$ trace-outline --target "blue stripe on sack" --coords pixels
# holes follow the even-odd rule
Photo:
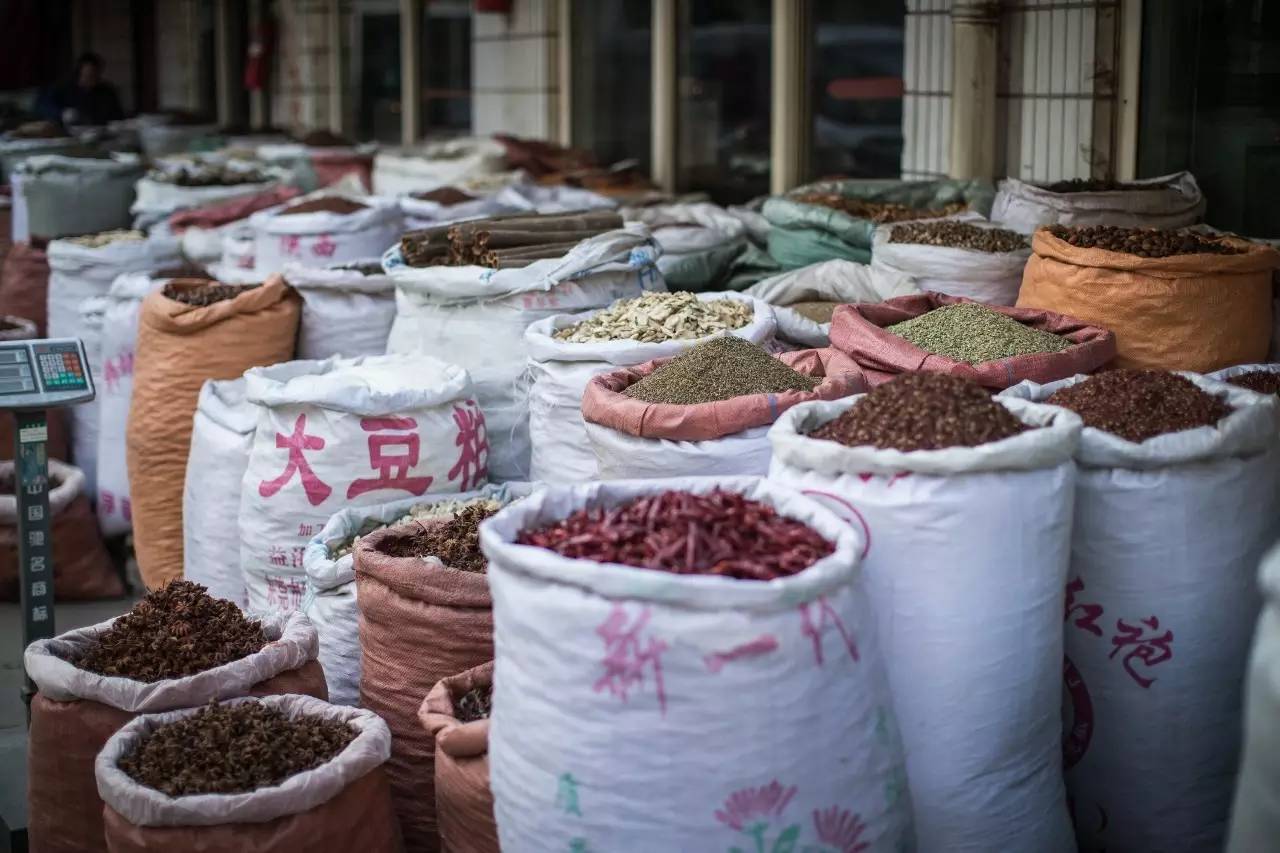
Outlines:
[[[770,393],[767,398],[770,409],[771,421],[776,421],[780,415],[777,404],[776,395]]]

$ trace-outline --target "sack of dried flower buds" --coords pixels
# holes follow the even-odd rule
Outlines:
[[[489,783],[488,736],[491,707],[494,664],[489,662],[442,680],[433,688],[419,709],[419,721],[435,741],[435,785],[438,825],[442,848],[450,853],[499,853],[497,830],[493,815],[493,801]]]

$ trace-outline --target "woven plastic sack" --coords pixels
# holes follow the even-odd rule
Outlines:
[[[502,511],[480,528],[494,599],[495,690],[489,742],[490,778],[501,847],[508,851],[616,850],[619,838],[636,851],[914,849],[911,812],[899,735],[859,559],[866,540],[829,510],[789,489],[752,477],[552,486]],[[610,508],[639,497],[673,489],[703,493],[714,488],[728,489],[773,506],[781,515],[807,523],[835,545],[834,553],[795,575],[766,582],[645,570],[564,558],[548,550],[512,544],[522,530],[550,524],[582,508]]]
[[[659,251],[644,226],[635,224],[582,241],[562,258],[541,260],[522,268],[494,270],[478,266],[413,268],[405,265],[398,244],[385,254],[383,264],[396,283],[396,315],[388,341],[388,352],[423,352],[445,358],[467,369],[475,384],[475,393],[487,420],[491,450],[489,465],[490,476],[494,481],[529,480],[531,452],[525,330],[531,323],[556,314],[605,307],[618,299],[636,296],[646,290],[666,290],[655,263]]]
[[[648,403],[625,396],[622,391],[671,360],[667,357],[591,378],[582,400],[582,415],[602,479],[662,478],[676,476],[747,475],[763,476],[768,470],[771,453],[767,430],[786,409],[803,402],[836,399],[867,391],[866,376],[852,360],[832,348],[783,353],[777,357],[794,370],[823,380],[814,390],[740,396],[716,402],[691,405]]]
[[[136,184],[137,196],[130,208],[135,227],[148,228],[180,212],[227,202],[246,202],[253,198],[279,189],[279,184],[272,180],[268,181],[227,185],[188,186],[144,176]]]
[[[51,239],[129,227],[131,221],[129,209],[134,197],[134,184],[143,175],[143,166],[137,162],[50,155],[29,158],[19,167],[26,231],[19,236],[25,240],[35,237]]]
[[[1116,334],[1078,319],[1044,310],[986,306],[1029,326],[1068,338],[1074,345],[1055,353],[1035,353],[994,361],[971,364],[929,352],[886,330],[888,326],[914,318],[941,307],[973,301],[930,292],[918,295],[895,298],[879,304],[847,305],[836,309],[831,327],[831,346],[846,353],[864,369],[872,386],[878,385],[902,373],[920,371],[947,373],[964,378],[990,389],[1000,390],[1026,379],[1046,382],[1095,371],[1112,361],[1116,353]]]
[[[100,247],[90,247],[67,240],[55,240],[49,243],[47,256],[50,272],[48,288],[48,333],[50,337],[81,337],[79,318],[80,304],[87,298],[105,296],[117,277],[126,273],[155,271],[180,264],[181,256],[179,243],[169,236],[142,240],[117,240]]]
[[[1002,226],[1028,234],[1045,225],[1060,224],[1070,226],[1103,225],[1127,227],[1176,228],[1195,224],[1203,217],[1206,203],[1193,175],[1186,171],[1132,182],[1128,186],[1143,186],[1140,190],[1133,189],[1064,193],[1053,192],[1044,187],[1010,178],[1000,181],[991,211],[991,219]]]
[[[32,701],[28,748],[28,831],[32,850],[61,852],[103,850],[103,807],[94,777],[94,760],[112,734],[138,715],[200,706],[210,701],[240,696],[303,693],[325,699],[323,675],[316,661],[316,634],[303,615],[263,614],[260,619],[271,642],[258,653],[188,677],[145,683],[124,678],[102,676],[81,670],[69,662],[110,627],[112,620],[32,643],[23,654],[26,669],[39,691]]]
[[[298,359],[320,359],[336,356],[384,355],[395,312],[395,284],[381,269],[380,261],[376,257],[350,263],[317,268],[291,263],[285,266],[284,277],[303,299],[297,350]],[[365,273],[358,267],[367,267],[377,271]]]
[[[211,124],[172,124],[167,121],[163,123],[143,124],[138,131],[143,154],[149,159],[153,160],[168,155],[185,153],[192,150],[197,141],[204,137],[215,136],[219,126]]]
[[[48,485],[54,592],[57,600],[82,600],[117,597],[125,593],[124,585],[92,521],[92,508],[84,492],[84,476],[80,470],[51,458],[48,462],[49,478]],[[19,527],[14,462],[2,461],[0,467],[0,600],[15,602],[20,601]]]
[[[93,400],[72,406],[68,413],[71,432],[71,461],[85,473],[84,493],[95,506],[98,501],[97,477],[100,412],[100,400],[96,395]],[[80,338],[84,346],[87,366],[91,376],[98,377],[103,375],[102,354],[103,316],[108,303],[105,297],[95,296],[83,300],[79,305],[76,337]]]
[[[417,147],[378,151],[374,159],[372,178],[374,192],[383,196],[394,196],[429,190],[499,173],[506,168],[503,146],[494,140],[484,137],[472,137],[425,144]]]
[[[294,349],[299,315],[299,297],[276,275],[262,285],[210,306],[187,305],[157,292],[144,299],[140,320],[135,362],[134,392],[127,429],[127,459],[133,509],[134,542],[142,578],[152,589],[183,573],[182,492],[191,441],[191,426],[201,387],[207,379],[234,379],[251,367],[287,361]],[[200,284],[179,280],[171,283],[174,288],[189,289]],[[228,561],[235,560],[235,552],[224,555]]]
[[[382,767],[390,751],[390,734],[385,724],[369,711],[338,707],[307,696],[277,696],[258,699],[231,699],[220,704],[231,705],[252,702],[279,710],[288,718],[319,718],[347,724],[357,735],[339,754],[318,766],[294,775],[275,785],[237,794],[195,794],[173,798],[135,781],[117,766],[120,760],[139,748],[144,739],[160,727],[198,713],[198,708],[151,714],[133,720],[112,736],[96,759],[95,772],[104,803],[105,841],[111,853],[150,853],[154,851],[200,850],[228,852],[249,850],[273,853],[326,849],[357,849],[371,853],[397,853],[400,848],[392,814],[387,780]]]
[[[278,211],[263,211],[250,216],[249,223],[254,231],[254,264],[257,271],[264,274],[279,272],[289,263],[320,267],[379,256],[400,237],[401,229],[401,214],[396,201],[369,197],[353,197],[349,199],[365,205],[365,209],[346,214],[320,211],[310,213],[288,214],[288,206]]]
[[[5,314],[23,317],[35,323],[39,337],[46,337],[48,309],[48,287],[50,272],[45,244],[15,241],[10,248],[0,269],[0,305]]]
[[[746,294],[763,300],[774,306],[779,338],[789,343],[804,347],[824,347],[829,345],[831,323],[818,323],[787,307],[799,302],[814,301],[832,301],[844,303],[872,303],[921,292],[912,278],[844,260],[831,260],[802,267],[763,279],[747,289]]]
[[[858,404],[855,399],[805,404],[786,411],[769,432],[774,454],[768,477],[818,500],[864,534],[863,567],[903,740],[920,849],[940,851],[1033,851],[1073,853],[1075,847],[1061,777],[1062,593],[1070,557],[1074,455],[1082,425],[1074,413],[1017,399],[998,400],[1020,420],[1035,429],[983,446],[909,452],[852,446],[810,438],[808,433]]]
[[[788,270],[827,260],[842,259],[866,264],[870,262],[873,237],[877,223],[824,206],[800,202],[797,197],[810,193],[833,193],[849,198],[878,203],[895,203],[923,209],[936,209],[952,203],[963,202],[972,210],[985,216],[989,213],[994,190],[986,181],[937,180],[933,181],[864,180],[821,181],[794,189],[785,196],[770,198],[761,211],[772,227],[768,235],[768,252]]]
[[[968,298],[991,305],[1011,306],[1016,303],[1026,263],[1032,251],[1029,246],[1014,252],[986,252],[970,249],[922,244],[890,242],[893,225],[885,225],[877,229],[874,235],[871,264],[872,268],[913,278],[919,290]],[[988,227],[983,222],[965,218],[960,220],[979,227]]]
[[[1188,373],[1183,375],[1236,410],[1215,425],[1161,435],[1138,444],[1086,427],[1078,450],[1070,573],[1066,590],[1063,711],[1064,767],[1080,850],[1173,850],[1203,853],[1222,849],[1239,756],[1242,687],[1251,636],[1260,602],[1254,579],[1259,560],[1280,534],[1280,509],[1276,497],[1280,470],[1275,466],[1277,400]],[[1046,385],[1021,384],[1003,393],[1040,401],[1085,376]]]
[[[746,225],[716,204],[702,202],[627,208],[622,211],[626,220],[644,222],[663,251],[657,265],[670,288],[699,292],[717,287],[717,272],[726,268],[726,262],[714,260],[727,255],[732,260],[747,243]]]
[[[441,680],[426,697],[419,711],[419,721],[434,739],[436,804],[442,848],[450,853],[499,853],[497,830],[493,815],[493,801],[489,786],[488,740],[489,722],[486,718],[462,723],[457,717],[457,701],[475,689],[492,689],[494,664],[490,662]]]
[[[60,155],[65,156],[80,156],[87,152],[83,143],[77,138],[72,136],[49,138],[16,138],[6,134],[0,140],[0,177],[6,178],[6,183],[11,180],[14,172],[20,163],[34,156]]]
[[[1280,265],[1280,252],[1268,246],[1225,237],[1223,241],[1247,250],[1236,255],[1208,254],[1182,255],[1153,259],[1099,249],[1078,248],[1041,229],[1032,237],[1033,254],[1026,267],[1017,306],[1060,312],[1112,330],[1117,337],[1116,367],[1185,370],[1208,372],[1237,364],[1265,361],[1272,335],[1272,274]]]
[[[387,722],[393,737],[391,760],[387,763],[396,811],[408,851],[438,851],[433,774],[434,741],[416,717],[422,701],[439,680],[493,659],[492,619],[488,579],[484,573],[463,571],[443,564],[434,557],[391,557],[382,551],[385,545],[412,537],[419,529],[442,523],[427,520],[402,528],[381,530],[361,539],[354,553],[361,652],[360,705],[375,712]]]
[[[307,152],[319,188],[327,187],[343,181],[356,180],[366,193],[371,189],[374,154],[370,151],[348,148],[332,148],[308,147]]]
[[[587,435],[582,415],[582,396],[591,377],[656,359],[677,355],[717,335],[655,343],[624,340],[573,343],[555,339],[556,331],[591,318],[597,311],[552,316],[531,324],[525,333],[532,382],[529,395],[530,433],[532,446],[531,479],[548,483],[583,482],[598,478],[598,464]],[[772,308],[759,300],[736,293],[701,293],[697,299],[707,302],[726,299],[746,303],[753,309],[750,323],[730,333],[756,344],[772,343],[775,327]]]

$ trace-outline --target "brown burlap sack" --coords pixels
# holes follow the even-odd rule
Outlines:
[[[61,409],[51,409],[46,412],[48,435],[46,442],[46,453],[48,458],[64,460],[68,459],[68,440],[65,417],[67,410]],[[35,322],[25,317],[0,314],[0,341],[24,340],[39,337]],[[13,459],[15,450],[14,446],[16,422],[13,414],[9,412],[0,412],[0,461]],[[0,270],[0,282],[3,275]],[[0,299],[0,306],[5,303]]]
[[[438,851],[433,771],[434,740],[417,719],[421,703],[439,680],[493,659],[491,602],[486,575],[447,567],[434,558],[390,557],[383,549],[413,537],[416,532],[443,521],[427,521],[379,531],[361,539],[354,554],[361,654],[360,704],[385,719],[392,733],[392,754],[387,766],[397,813],[408,851]]]
[[[419,720],[436,742],[434,762],[437,817],[442,849],[448,853],[500,853],[489,781],[488,743],[489,723],[488,718],[463,723],[456,718],[455,703],[474,688],[492,688],[494,663],[489,662],[459,674],[442,679],[431,691],[419,710]]]
[[[84,492],[85,478],[80,470],[55,460],[49,460],[49,497],[55,596],[57,600],[81,600],[117,597],[125,593],[124,585],[102,541],[95,515]],[[18,601],[20,597],[19,581],[18,524],[14,463],[0,460],[0,601]]]
[[[134,385],[126,438],[129,483],[131,487],[134,542],[140,571],[147,586],[153,589],[183,574],[182,496],[194,414],[202,384],[208,379],[234,379],[249,368],[287,361],[292,357],[300,315],[300,297],[276,274],[259,287],[246,290],[234,298],[206,306],[186,305],[157,291],[148,296],[142,305],[135,355]],[[170,286],[189,289],[200,284],[177,279]],[[238,495],[226,495],[228,501],[238,501]]]
[[[80,853],[103,850],[103,808],[94,774],[94,759],[108,739],[124,724],[141,714],[200,706],[212,700],[239,696],[302,693],[327,699],[323,672],[316,660],[318,635],[305,616],[273,614],[263,617],[264,629],[275,641],[256,654],[193,676],[146,684],[128,679],[101,676],[78,669],[67,661],[109,627],[110,621],[34,643],[25,651],[25,665],[39,691],[33,699],[28,744],[28,833],[32,853]]]
[[[974,300],[929,292],[890,299],[882,303],[864,303],[837,307],[833,317],[830,336],[832,345],[850,355],[866,372],[872,386],[876,386],[902,373],[920,371],[946,373],[962,377],[992,390],[1002,390],[1026,379],[1044,383],[1099,369],[1116,356],[1116,337],[1111,331],[1071,317],[1049,311],[991,305],[984,306],[1031,327],[1067,337],[1074,345],[1058,353],[1038,353],[972,365],[929,352],[886,330],[886,326],[912,319],[937,308]]]
[[[239,794],[196,794],[173,798],[133,781],[117,765],[154,729],[198,712],[198,708],[139,717],[114,734],[98,756],[95,768],[98,786],[103,795],[106,849],[112,853],[175,853],[180,850],[207,853],[300,853],[304,851],[358,851],[362,853],[394,853],[402,849],[383,765],[390,752],[390,734],[385,723],[369,711],[332,705],[304,696],[280,696],[259,700],[232,700],[226,704],[255,701],[277,708],[290,717],[320,717],[345,723],[358,732],[354,741],[325,764],[291,776],[277,785]]]
[[[1075,247],[1040,228],[1032,238],[1033,253],[1026,266],[1017,306],[1061,312],[1111,330],[1117,337],[1116,368],[1183,370],[1206,373],[1235,365],[1265,361],[1270,345],[1272,329],[1272,274],[1280,265],[1280,253],[1269,246],[1228,237],[1219,239],[1247,250],[1239,255],[1197,254],[1150,258],[1098,249]]]
[[[0,313],[15,315],[26,318],[35,323],[40,337],[44,336],[47,326],[47,308],[48,286],[50,271],[47,258],[47,241],[36,240],[31,242],[18,242],[11,246],[0,274]]]

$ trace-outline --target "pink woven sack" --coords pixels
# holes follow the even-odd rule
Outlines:
[[[434,738],[436,807],[442,849],[451,853],[500,853],[489,780],[488,741],[490,723],[488,719],[459,722],[455,704],[472,689],[492,687],[494,666],[492,661],[440,681],[430,692],[419,710],[419,718],[426,731]]]
[[[894,298],[881,303],[864,303],[840,306],[834,312],[830,335],[832,346],[851,356],[864,370],[871,385],[876,386],[902,373],[922,371],[947,373],[968,379],[993,390],[1001,390],[1028,379],[1041,384],[1100,369],[1116,356],[1116,339],[1112,332],[1068,316],[1043,310],[989,305],[983,306],[1036,329],[1067,337],[1074,345],[1060,352],[1028,354],[973,365],[929,352],[886,330],[888,326],[911,319],[941,307],[974,300],[929,292]]]
[[[754,394],[715,402],[689,405],[650,403],[624,396],[624,390],[678,356],[655,360],[595,377],[589,383],[583,396],[582,411],[584,420],[634,436],[689,441],[702,441],[736,434],[752,428],[772,424],[786,410],[800,403],[818,400],[832,400],[864,392],[868,387],[866,377],[857,363],[832,347],[784,353],[776,356],[795,371],[824,380],[812,391],[787,391],[776,394]]]

